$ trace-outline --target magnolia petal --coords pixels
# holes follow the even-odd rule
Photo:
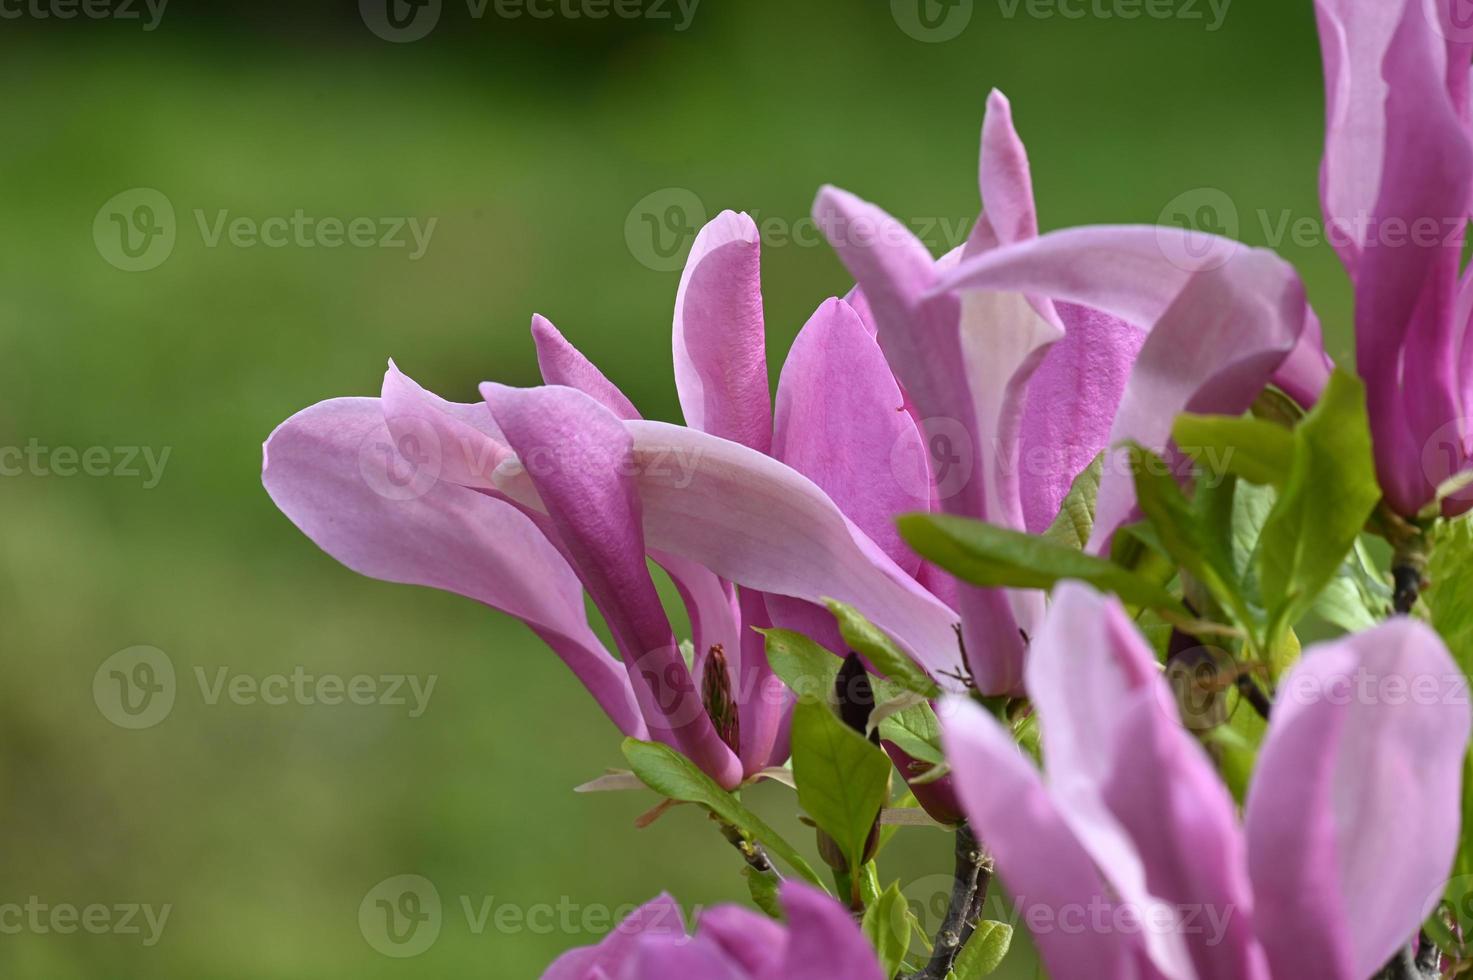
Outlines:
[[[1021,753],[1010,734],[978,705],[966,698],[951,697],[941,707],[943,746],[952,765],[956,789],[974,830],[995,855],[997,868],[1015,901],[1019,918],[1023,923],[1046,922],[1051,927],[1035,929],[1033,937],[1049,973],[1056,977],[1089,977],[1104,980],[1136,980],[1136,950],[1121,929],[1063,928],[1064,916],[1087,915],[1084,909],[1113,906],[1111,892],[1091,859],[1057,809],[1033,766]]]
[[[1252,895],[1247,876],[1245,847],[1232,798],[1199,743],[1183,729],[1173,703],[1162,704],[1163,692],[1152,685],[1117,707],[1116,738],[1119,749],[1113,774],[1104,788],[1104,801],[1137,846],[1146,872],[1145,883],[1151,894],[1173,909],[1192,909],[1192,921],[1182,920],[1182,934],[1200,980],[1266,980],[1269,976],[1263,951],[1254,937]]]
[[[536,488],[557,533],[562,550],[611,628],[652,735],[674,746],[725,787],[735,787],[741,779],[740,762],[717,733],[681,655],[645,561],[646,550],[630,435],[621,421],[589,395],[559,385],[521,390],[488,383],[481,391]]]
[[[1056,309],[1065,326],[1065,337],[1052,346],[1028,385],[1019,446],[1020,493],[1027,532],[1039,534],[1053,522],[1076,477],[1108,446],[1109,434],[1134,363],[1146,336],[1140,328],[1109,315],[1072,304],[1059,303]]]
[[[724,579],[754,590],[819,603],[831,597],[852,605],[887,632],[940,681],[961,667],[955,632],[956,615],[893,562],[810,480],[769,456],[693,429],[652,421],[625,422],[634,444],[633,470],[644,505],[645,534],[650,546],[694,560]],[[497,473],[498,488],[525,505],[537,507],[535,488],[518,467],[503,466]]]
[[[995,89],[989,95],[983,129],[979,171],[979,183],[986,216],[997,242],[1002,245],[1009,245],[1036,237],[1039,231],[1029,162],[1026,149],[1014,126],[1010,102],[1002,92]]]
[[[783,367],[777,391],[772,455],[812,480],[876,543],[912,576],[921,562],[899,536],[894,519],[901,514],[929,509],[929,480],[924,444],[912,417],[904,411],[904,399],[880,349],[852,308],[838,298],[824,302],[798,335]]]
[[[1235,414],[1245,411],[1299,342],[1309,310],[1301,282],[1292,267],[1267,251],[1174,228],[1101,226],[1066,230],[969,258],[942,280],[936,291],[1012,289],[1082,304],[1150,330],[1124,392],[1109,438],[1111,446],[1131,439],[1159,452],[1167,448],[1175,417],[1183,411]],[[1128,466],[1107,464],[1098,499],[1092,551],[1102,551],[1135,506]]]
[[[668,552],[654,551],[649,555],[670,577],[681,597],[692,626],[692,641],[698,665],[704,660],[713,646],[720,645],[725,651],[738,650],[742,636],[741,620],[734,589],[698,563]]]
[[[575,388],[591,396],[620,419],[636,419],[642,417],[634,405],[592,362],[567,340],[549,320],[540,315],[534,315],[531,328],[541,374],[547,384]]]
[[[998,398],[1016,369],[1016,358],[1036,342],[1035,315],[1020,332],[1013,332],[1020,321],[1009,315],[1027,302],[999,300],[1008,310],[986,308],[979,303],[969,312],[964,332],[962,302],[948,294],[929,295],[941,274],[930,254],[905,226],[880,209],[834,187],[820,191],[814,216],[868,299],[887,361],[924,418],[923,429],[929,448],[945,447],[933,478],[942,508],[953,514],[1007,524],[1019,506],[997,499],[997,453]],[[1008,693],[1018,690],[1025,644],[1006,591],[962,586],[957,593],[972,674],[984,693]],[[988,398],[985,408],[974,399],[974,390]],[[988,324],[994,313],[1001,322]]]
[[[399,455],[436,468],[439,478],[461,486],[494,490],[492,476],[499,465],[514,456],[484,402],[465,404],[449,402],[424,389],[405,375],[390,361],[381,389],[382,412]]]
[[[583,683],[620,730],[634,738],[648,735],[627,676],[587,624],[581,585],[566,561],[528,518],[509,503],[444,480],[419,481],[413,465],[398,454],[384,421],[383,404],[376,398],[348,398],[323,402],[297,414],[277,428],[264,445],[263,483],[269,495],[286,516],[323,550],[359,574],[387,581],[431,587],[461,594],[522,620],[549,644]]]
[[[1105,791],[1113,777],[1124,770],[1137,748],[1126,741],[1121,708],[1144,697],[1168,704],[1171,700],[1153,655],[1117,602],[1079,583],[1062,583],[1056,590],[1048,615],[1033,641],[1027,667],[1027,686],[1039,719],[1048,781],[1060,814],[1114,886],[1123,903],[1155,915],[1172,915],[1166,897],[1155,893],[1148,879],[1150,869],[1140,841],[1106,798]],[[1182,933],[1152,929],[1142,935],[1153,961],[1168,976],[1190,976],[1189,956]]]
[[[1459,269],[1473,178],[1473,142],[1446,87],[1446,44],[1418,3],[1408,3],[1383,65],[1387,85],[1384,162],[1380,189],[1372,215],[1374,234],[1365,244],[1356,272],[1357,363],[1364,377],[1380,480],[1392,507],[1409,517],[1434,498],[1437,485],[1461,470],[1467,461],[1455,439],[1441,439],[1451,425],[1456,432],[1462,412],[1456,354],[1462,325],[1454,323]],[[1450,454],[1423,451],[1439,440],[1455,450]]]
[[[1245,810],[1250,872],[1258,903],[1257,926],[1276,976],[1294,976],[1303,966],[1316,976],[1362,978],[1377,972],[1411,937],[1440,899],[1458,842],[1463,764],[1471,725],[1464,676],[1432,629],[1411,619],[1396,619],[1372,630],[1309,649],[1282,682]]]
[[[788,919],[789,937],[782,962],[778,968],[763,976],[761,980],[830,980],[841,977],[847,980],[886,980],[869,943],[847,910],[827,895],[803,883],[789,880],[782,885],[780,898]]]
[[[611,975],[609,980],[749,980],[749,975],[718,946],[699,937],[693,940],[683,936],[645,935],[640,937],[633,953],[622,966],[621,970]],[[600,975],[590,980],[605,980]]]
[[[677,296],[673,338],[676,385],[686,422],[693,427],[766,452],[770,443],[772,426],[760,275],[760,235],[750,216],[726,211],[707,225],[698,235],[688,259]]]
[[[787,933],[783,926],[766,916],[741,907],[728,905],[715,907],[701,913],[697,926],[700,936],[719,947],[750,975],[759,976],[776,968],[780,962],[787,942]]]
[[[793,706],[793,695],[772,670],[765,653],[765,638],[757,630],[771,627],[764,595],[742,588],[739,592],[742,632],[736,662],[737,698],[740,710],[740,755],[745,776],[750,776],[786,758],[775,759],[775,752],[787,717]]]
[[[1385,105],[1388,87],[1380,69],[1403,12],[1410,6],[1406,0],[1367,4],[1356,0],[1315,0],[1324,68],[1326,96],[1326,144],[1320,179],[1322,203],[1330,240],[1353,276],[1365,243],[1368,220],[1378,199],[1387,144]]]
[[[1271,378],[1272,382],[1300,405],[1308,409],[1316,404],[1334,371],[1334,363],[1325,350],[1322,328],[1317,316],[1311,311],[1307,312],[1304,328],[1296,345]]]
[[[604,980],[609,977],[618,977],[622,968],[636,952],[642,936],[662,936],[682,938],[686,935],[683,914],[678,904],[667,894],[663,894],[639,908],[622,922],[598,945],[572,950],[559,957],[542,976],[542,980]]]
[[[954,630],[957,617],[884,554],[817,486],[791,468],[743,446],[686,428],[650,421],[625,423],[633,437],[648,539],[652,545],[694,559],[724,578],[750,589],[819,603],[830,597],[851,604],[901,643],[920,664],[937,675],[958,670],[961,663]]]

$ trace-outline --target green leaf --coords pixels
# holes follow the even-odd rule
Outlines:
[[[837,620],[841,634],[850,648],[861,655],[877,670],[888,679],[906,689],[930,698],[938,697],[943,693],[939,687],[914,660],[887,635],[851,606],[834,599],[824,599],[825,604]]]
[[[1177,599],[1159,585],[1113,563],[1038,537],[972,520],[945,515],[915,514],[899,518],[901,535],[920,554],[965,581],[981,586],[1033,589],[1049,589],[1062,580],[1080,580],[1117,595],[1131,605],[1170,610],[1180,616],[1188,615]]]
[[[1294,436],[1290,430],[1280,425],[1256,418],[1184,414],[1178,417],[1173,428],[1173,438],[1180,452],[1192,458],[1200,471],[1216,477],[1233,474],[1258,485],[1281,486],[1287,477],[1293,460]]]
[[[893,883],[876,900],[867,907],[862,920],[862,930],[873,946],[883,968],[883,976],[892,977],[898,972],[909,949],[911,925],[907,915],[909,909],[908,904],[897,883]]]
[[[1432,584],[1426,595],[1434,626],[1447,644],[1455,660],[1465,674],[1473,675],[1473,525],[1468,518],[1448,523],[1438,536],[1429,565],[1429,577]],[[1462,802],[1463,830],[1453,876],[1446,897],[1463,930],[1473,929],[1473,751],[1465,760]]]
[[[747,880],[750,896],[757,907],[771,918],[781,920],[784,916],[779,897],[781,878],[771,872],[761,872],[747,864],[742,870],[743,875]]]
[[[783,629],[758,629],[764,636],[767,659],[775,674],[802,700],[818,700],[826,703],[833,691],[842,660],[825,648],[803,634]]]
[[[804,858],[774,830],[677,751],[663,744],[626,738],[621,747],[632,769],[649,788],[669,799],[703,806],[725,822],[748,835],[783,860],[809,882],[822,888],[822,881]]]
[[[1059,514],[1044,532],[1043,537],[1053,543],[1083,552],[1092,533],[1097,499],[1102,477],[1105,454],[1101,452],[1074,480],[1068,493],[1062,502]]]
[[[1239,626],[1255,636],[1257,621],[1242,594],[1241,583],[1234,564],[1229,522],[1221,516],[1223,494],[1213,492],[1209,481],[1202,484],[1196,506],[1186,498],[1167,464],[1161,457],[1138,445],[1131,445],[1129,449],[1139,507],[1149,520],[1161,545],[1174,560],[1212,595],[1232,616]],[[1229,478],[1227,492],[1231,493],[1236,484]]]
[[[1263,529],[1277,499],[1277,493],[1270,487],[1240,481],[1236,488],[1232,524],[1232,547],[1233,565],[1239,578],[1241,591],[1246,601],[1257,610],[1261,610],[1262,604],[1257,579],[1257,552]]]
[[[1350,633],[1360,632],[1374,627],[1379,621],[1374,611],[1367,603],[1365,595],[1357,583],[1348,563],[1345,563],[1315,601],[1312,608],[1314,613],[1326,621]]]
[[[1012,926],[1001,922],[985,920],[980,922],[970,938],[958,955],[953,967],[953,974],[957,980],[973,980],[990,975],[998,968],[1009,951],[1013,933]]]
[[[879,727],[881,738],[890,742],[917,760],[935,765],[945,761],[941,745],[940,724],[930,704],[922,702],[883,719]]]
[[[1374,469],[1363,384],[1350,375],[1337,370],[1318,403],[1294,432],[1293,466],[1264,528],[1259,553],[1259,583],[1269,620],[1270,640],[1291,628],[1308,611],[1342,565],[1381,496]]]
[[[1432,584],[1425,595],[1432,616],[1432,624],[1447,644],[1456,661],[1466,674],[1473,674],[1473,523],[1468,519],[1448,523],[1437,539],[1428,568],[1428,576]]]
[[[792,723],[792,757],[799,801],[810,818],[833,839],[854,869],[863,863],[866,844],[888,795],[891,764],[884,752],[847,726],[821,701],[801,701],[795,708]]]

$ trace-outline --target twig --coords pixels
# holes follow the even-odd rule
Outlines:
[[[1265,721],[1270,719],[1272,707],[1272,701],[1247,672],[1243,671],[1236,676],[1236,683],[1239,693],[1243,700],[1250,704]]]
[[[737,828],[713,816],[721,828],[723,835],[741,854],[745,862],[755,871],[761,874],[770,874],[781,880],[782,876],[777,870],[764,848],[759,844],[749,839]]]
[[[949,974],[960,951],[975,930],[981,916],[992,875],[992,861],[967,824],[963,823],[957,829],[955,839],[955,870],[953,888],[946,916],[934,941],[932,959],[922,971],[912,976],[909,980],[943,980]]]
[[[1399,562],[1392,567],[1392,573],[1394,584],[1393,602],[1395,613],[1402,615],[1409,615],[1416,605],[1422,588],[1423,576],[1422,569],[1414,562]]]

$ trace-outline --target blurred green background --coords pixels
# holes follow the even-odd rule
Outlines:
[[[1215,187],[1237,207],[1240,238],[1264,245],[1284,216],[1314,220],[1323,100],[1310,1],[1232,4],[1216,31],[1206,0],[1177,0],[1168,19],[1106,17],[977,0],[964,30],[946,40],[914,38],[887,1],[704,0],[684,31],[673,5],[644,0],[642,19],[472,17],[464,0],[447,0],[435,30],[411,44],[376,37],[353,4],[171,4],[152,31],[135,19],[40,18],[29,0],[0,22],[0,446],[169,448],[163,477],[0,477],[0,903],[172,905],[160,942],[124,935],[0,934],[0,975],[7,977],[534,977],[558,951],[596,939],[582,929],[496,928],[496,907],[618,908],[667,888],[689,905],[742,898],[738,859],[704,818],[685,808],[638,832],[632,821],[655,801],[642,792],[575,797],[570,789],[620,762],[616,734],[557,660],[518,624],[458,597],[362,580],[319,552],[276,511],[259,485],[260,442],[280,420],[322,397],[376,393],[388,356],[429,389],[469,402],[480,380],[538,381],[527,325],[533,311],[548,315],[652,417],[677,419],[668,334],[678,273],[662,270],[636,234],[651,193],[679,187],[709,212],[746,208],[773,230],[763,254],[772,370],[814,306],[849,287],[835,257],[800,226],[821,183],[837,183],[936,228],[926,237],[940,252],[976,217],[976,142],[988,89],[1006,90],[1030,149],[1044,226],[1164,220],[1187,192]],[[207,703],[194,674],[290,674],[297,666],[314,675],[408,673],[438,677],[425,714],[387,706]],[[291,215],[437,219],[427,249],[208,246],[194,217]],[[378,882],[403,873],[429,878],[446,906],[439,941],[412,960],[380,956],[359,932],[358,905]],[[110,722],[93,699],[93,676],[111,654],[138,644],[164,650],[178,675],[176,706],[156,727],[129,731]],[[134,273],[114,266],[92,228],[105,201],[135,187],[159,191],[177,212],[177,243],[162,265]],[[1302,269],[1337,356],[1347,349],[1348,290],[1328,248],[1284,242],[1282,252]],[[921,902],[945,885],[950,843],[935,831],[905,830],[885,860]],[[764,785],[749,801],[812,850],[789,790]],[[461,899],[494,912],[483,931],[465,918]],[[1010,963],[1011,976],[1033,975],[1025,950]]]

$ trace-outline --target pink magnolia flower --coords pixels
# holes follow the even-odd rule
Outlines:
[[[662,896],[635,912],[599,945],[570,951],[553,963],[541,980],[834,980],[886,980],[870,946],[847,911],[823,893],[797,882],[784,883],[780,896],[788,919],[785,925],[737,906],[722,906],[701,913],[694,936],[687,935],[680,907],[668,896]]]
[[[771,625],[770,604],[812,619],[812,604],[830,596],[858,607],[910,649],[953,660],[955,613],[913,579],[915,561],[879,514],[913,509],[914,503],[864,482],[880,466],[895,485],[890,453],[907,435],[897,424],[901,399],[877,349],[849,305],[833,299],[816,312],[784,368],[775,421],[768,401],[755,227],[744,216],[725,214],[703,232],[680,287],[675,324],[676,380],[690,428],[645,421],[619,390],[541,317],[532,325],[546,386],[525,391],[488,383],[481,404],[449,403],[425,391],[390,365],[380,398],[336,399],[311,407],[283,423],[266,443],[263,482],[282,511],[322,548],[363,575],[455,591],[521,619],[567,663],[623,733],[672,744],[727,788],[787,757],[784,726],[791,700],[771,673],[754,627]],[[687,668],[647,568],[646,554],[669,572],[687,606],[699,655],[695,675]],[[620,657],[610,654],[588,625],[582,598],[586,590],[610,627]],[[919,468],[913,484],[924,490],[924,464],[917,444],[894,465]],[[730,672],[724,683],[708,683],[717,645]],[[827,475],[822,488],[772,455]],[[732,703],[714,719],[708,707],[727,698]]]
[[[984,212],[965,247],[937,261],[900,221],[845,191],[824,189],[814,213],[864,294],[881,347],[929,436],[943,430],[952,454],[976,463],[970,478],[950,486],[938,467],[933,504],[938,510],[1035,534],[1052,522],[1074,478],[1106,447],[1128,439],[1164,451],[1175,416],[1183,410],[1240,414],[1272,379],[1307,398],[1329,377],[1317,325],[1293,268],[1267,252],[1168,228],[1078,228],[1039,237],[1028,158],[1004,96],[991,94],[982,140],[980,183]],[[927,581],[960,610],[970,671],[984,694],[1020,693],[1025,649],[1044,612],[1044,593],[984,589],[932,579]],[[1092,548],[1101,551],[1135,507],[1130,473],[1117,459],[1105,467]]]
[[[1454,3],[1417,0],[1316,0],[1327,90],[1327,136],[1320,183],[1326,227],[1355,287],[1357,362],[1365,381],[1380,483],[1392,507],[1410,517],[1434,500],[1439,484],[1467,469],[1473,447],[1473,344],[1467,343],[1473,315],[1473,274],[1460,272],[1473,183],[1473,133],[1470,129],[1469,66],[1473,40]],[[1473,507],[1473,495],[1461,493],[1445,504],[1449,517]]]
[[[998,867],[1053,976],[1076,977],[1366,980],[1409,942],[1439,899],[1458,842],[1463,761],[1471,724],[1466,699],[1449,695],[1461,673],[1434,632],[1409,618],[1308,650],[1282,681],[1242,818],[1202,747],[1178,722],[1174,700],[1151,652],[1117,603],[1076,584],[1061,587],[1028,661],[1028,683],[1041,723],[1046,779],[1023,757],[1001,726],[974,704],[958,700],[944,724],[944,739],[965,810],[996,856]]]

